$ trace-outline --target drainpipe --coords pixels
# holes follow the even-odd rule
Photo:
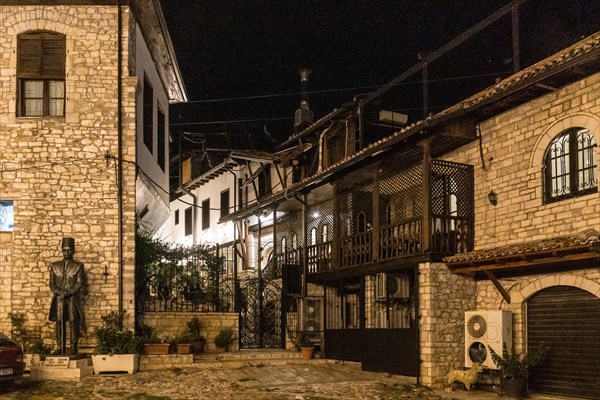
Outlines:
[[[120,314],[123,310],[123,220],[123,142],[122,137],[123,133],[122,122],[122,51],[122,42],[123,38],[122,33],[122,9],[121,0],[117,0],[118,14],[118,28],[117,65],[118,71],[117,84],[118,82],[117,93],[117,125],[118,145],[117,174],[118,218],[118,310]]]

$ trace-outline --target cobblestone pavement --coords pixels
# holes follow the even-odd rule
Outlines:
[[[335,364],[321,365],[298,365],[256,367],[201,369],[187,368],[183,369],[173,368],[165,370],[139,372],[133,375],[103,375],[86,377],[79,382],[67,382],[55,381],[35,382],[26,377],[9,389],[0,390],[0,399],[14,400],[79,399],[91,400],[96,399],[165,400],[174,399],[243,399],[272,400],[363,399],[442,399],[430,389],[416,386],[407,378],[393,376],[389,377],[385,374],[364,372],[354,365]]]
[[[187,399],[286,400],[364,399],[375,400],[408,399],[441,400],[482,399],[499,399],[499,395],[490,393],[457,391],[453,393],[441,390],[436,391],[414,384],[414,379],[384,374],[361,371],[357,365],[337,364],[312,364],[256,367],[201,369],[187,368],[173,368],[164,370],[139,372],[133,375],[109,375],[89,376],[78,382],[50,381],[35,382],[26,377],[8,388],[0,386],[0,399],[6,400],[95,399],[163,400]]]

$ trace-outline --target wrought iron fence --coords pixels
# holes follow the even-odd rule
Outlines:
[[[143,267],[143,276],[137,278],[144,280],[141,289],[137,294],[145,312],[163,312],[194,311],[207,312],[211,311],[222,312],[233,312],[235,288],[233,278],[227,274],[226,265],[223,258],[199,253],[190,252],[186,254],[181,253],[179,258],[165,259]]]

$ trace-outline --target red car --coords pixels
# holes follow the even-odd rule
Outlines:
[[[12,380],[20,377],[24,374],[25,364],[23,361],[23,353],[19,345],[0,332],[0,382]]]

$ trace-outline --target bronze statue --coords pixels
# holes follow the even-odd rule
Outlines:
[[[78,344],[80,333],[80,325],[83,319],[83,312],[81,299],[81,295],[84,278],[83,264],[73,259],[75,251],[75,240],[72,238],[62,238],[62,244],[63,260],[50,263],[50,289],[54,294],[51,305],[49,315],[49,321],[56,321],[56,337],[58,348],[56,354],[67,355],[76,355],[78,351]],[[66,329],[67,321],[70,321],[70,346],[68,354],[66,350]]]

